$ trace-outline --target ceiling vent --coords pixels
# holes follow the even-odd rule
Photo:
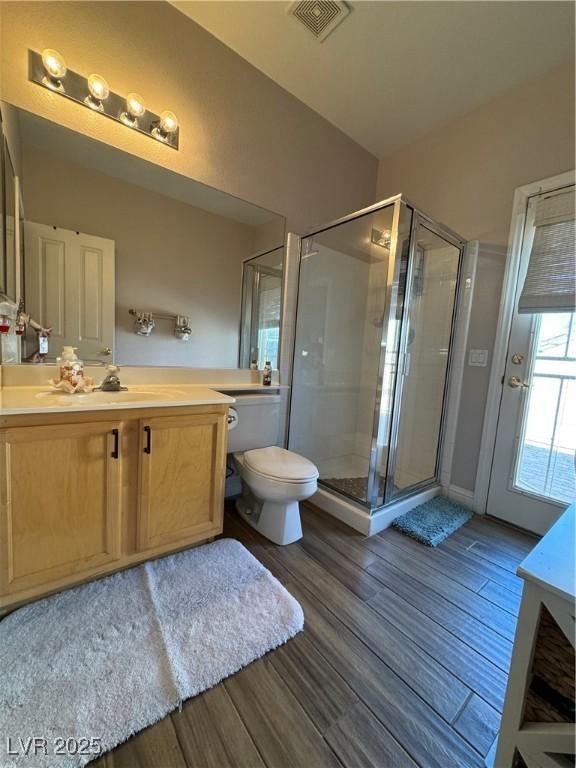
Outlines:
[[[349,7],[343,2],[335,0],[306,0],[291,3],[287,12],[298,20],[321,42],[346,18],[350,12]]]

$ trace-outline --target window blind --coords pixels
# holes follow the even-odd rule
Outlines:
[[[541,313],[574,311],[576,307],[576,241],[575,192],[573,187],[571,190],[542,198],[538,203],[535,214],[535,233],[525,280],[519,301],[518,313]]]

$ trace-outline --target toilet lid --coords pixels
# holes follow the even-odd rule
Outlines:
[[[246,451],[244,455],[244,462],[253,471],[264,476],[286,482],[304,482],[317,479],[319,474],[315,465],[307,459],[295,453],[279,447],[274,446]]]

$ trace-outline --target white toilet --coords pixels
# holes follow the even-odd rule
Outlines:
[[[233,454],[234,463],[241,481],[241,495],[236,502],[237,510],[244,519],[264,536],[277,544],[286,545],[302,537],[299,502],[313,495],[317,489],[318,470],[314,464],[304,457],[275,445],[279,440],[281,417],[280,395],[271,394],[237,395],[235,405],[230,411],[229,420],[228,451]]]
[[[299,502],[313,495],[317,489],[318,470],[314,464],[300,455],[276,446],[271,446],[234,454],[234,460],[242,481],[242,494],[236,501],[237,510],[246,521],[267,538],[277,544],[284,545],[292,543],[302,537]]]

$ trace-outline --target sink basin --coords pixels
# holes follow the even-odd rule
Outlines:
[[[37,393],[35,397],[57,405],[72,405],[80,402],[84,405],[120,405],[124,403],[129,404],[137,402],[151,402],[173,400],[178,400],[184,393],[176,390],[166,391],[123,390],[118,392],[110,391],[99,391],[71,394],[60,391],[49,391]]]

